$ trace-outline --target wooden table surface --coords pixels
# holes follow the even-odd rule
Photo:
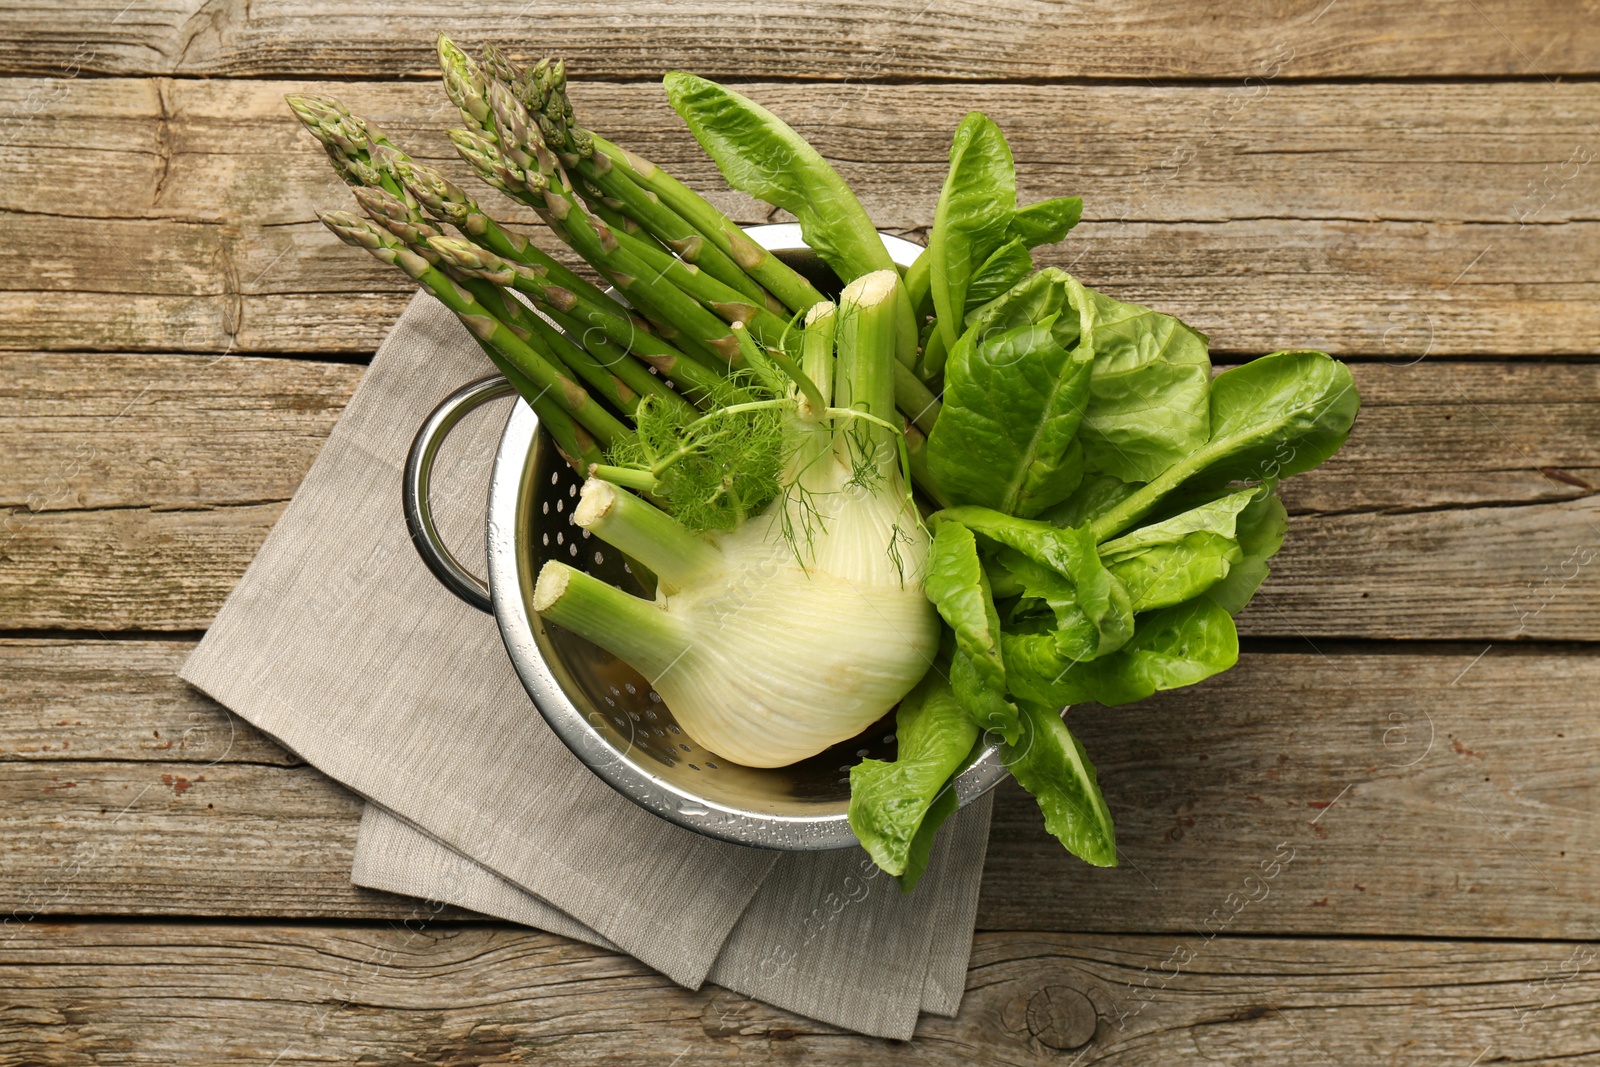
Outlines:
[[[1399,1064],[1600,1063],[1600,499],[1600,28],[1593,0],[1134,0],[720,4],[432,0],[380,7],[341,0],[74,0],[0,9],[0,441],[0,1058],[0,1064],[607,1063]],[[880,225],[919,235],[930,223],[951,129],[966,110],[985,109],[1009,134],[1026,198],[1082,194],[1086,221],[1043,258],[1116,295],[1177,313],[1210,335],[1219,364],[1286,347],[1321,347],[1352,362],[1365,406],[1344,452],[1286,488],[1292,531],[1271,581],[1240,621],[1245,650],[1238,668],[1199,687],[1083,719],[1127,862],[1097,871],[1066,857],[1017,790],[999,795],[963,1011],[898,1044],[844,1034],[710,987],[690,994],[631,960],[514,926],[349,885],[359,800],[173,677],[301,479],[408,293],[402,279],[334,242],[312,215],[346,199],[321,156],[280,104],[285,91],[333,92],[454,172],[430,41],[440,31],[569,56],[587,123],[672,168],[745,223],[766,218],[752,201],[728,194],[664,104],[656,78],[673,66],[739,79],[836,162]]]

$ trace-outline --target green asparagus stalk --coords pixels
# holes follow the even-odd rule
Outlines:
[[[496,256],[496,269],[503,279],[473,260],[465,250],[476,248],[463,239],[447,239],[439,229],[423,219],[418,209],[421,199],[413,196],[404,200],[386,190],[392,181],[375,186],[356,186],[352,192],[368,215],[416,254],[437,264],[441,251],[431,245],[435,241],[454,241],[450,247],[456,253],[448,265],[448,272],[523,342],[546,358],[565,366],[618,410],[631,416],[637,407],[640,391],[658,392],[667,404],[689,405],[634,360],[619,362],[620,375],[600,363],[592,354],[572,343],[566,336],[488,283],[509,284],[512,276],[510,266]],[[411,161],[387,141],[371,143],[366,154],[378,164],[377,174],[401,176]],[[358,147],[348,137],[349,147],[340,146],[346,152]]]
[[[475,276],[446,267],[446,273],[457,281],[522,341],[554,365],[572,373],[587,386],[591,393],[631,420],[635,419],[640,397],[638,393],[588,351],[576,345],[556,328],[520,303],[504,288],[481,276]]]
[[[542,312],[569,336],[575,338],[604,365],[611,368],[638,358],[676,386],[681,394],[696,406],[704,407],[724,400],[728,392],[728,381],[721,374],[680,353],[676,353],[652,359],[611,340],[601,330],[583,323],[554,307],[544,307]],[[631,383],[634,379],[623,373],[623,378]]]
[[[614,228],[636,233],[641,229],[681,257],[759,306],[787,314],[788,310],[724,251],[653,193],[641,187],[626,172],[613,167],[595,165],[591,145],[575,135],[570,104],[566,98],[564,64],[544,61],[530,71],[521,69],[492,44],[484,47],[483,73],[507,86],[529,111],[546,142],[559,154],[563,164],[580,179],[578,189],[581,195],[589,185],[598,196],[584,195],[592,210]]]
[[[625,176],[636,188],[645,189],[647,180],[656,186],[650,191],[659,200],[687,208],[705,225],[733,235],[756,252],[775,263],[810,291],[803,296],[804,304],[795,308],[808,307],[822,299],[806,280],[766,252],[756,248],[738,228],[690,190],[658,168],[572,123],[572,109],[565,93],[564,67],[558,62],[547,66],[548,75],[531,90],[524,102],[540,105],[541,127],[550,137],[562,136],[563,160],[574,160],[579,172],[588,178],[595,169]],[[894,379],[897,405],[924,431],[929,433],[940,412],[939,400],[903,361],[895,370]],[[926,289],[926,271],[908,270],[907,292],[915,294]],[[760,265],[747,255],[740,262],[754,277],[761,273]]]
[[[473,337],[491,361],[538,414],[540,427],[549,433],[559,452],[574,469],[583,475],[603,461],[604,455],[591,435],[577,425],[565,411],[542,395],[543,391],[517,367],[481,338]]]
[[[914,370],[897,359],[893,371],[893,386],[896,405],[914,424],[927,433],[931,433],[942,408],[941,402],[917,376]]]
[[[515,266],[515,287],[531,297],[536,305],[603,361],[615,360],[619,353],[630,353],[669,378],[694,399],[709,399],[721,393],[721,375],[685,355],[682,351],[656,335],[621,304],[541,250],[524,235],[500,226],[466,193],[435,170],[407,158],[395,162],[395,169],[406,189],[432,216],[457,228],[486,251]]]
[[[348,244],[366,249],[382,262],[399,268],[426,288],[460,318],[470,331],[515,366],[526,380],[539,390],[537,396],[550,399],[606,448],[632,431],[593,399],[579,383],[552,364],[491,313],[471,292],[378,225],[346,212],[328,212],[318,216],[329,229]]]
[[[447,95],[457,107],[466,126],[475,131],[493,138],[494,134],[488,108],[486,76],[474,61],[445,35],[440,34],[437,44],[441,70]]]
[[[395,170],[405,188],[431,216],[456,228],[466,236],[495,254],[512,262],[540,269],[551,282],[590,301],[594,306],[609,308],[626,319],[619,306],[597,287],[533,244],[527,236],[507,229],[491,218],[468,194],[435,170],[407,158],[395,162]]]
[[[703,355],[715,365],[737,365],[738,347],[726,324],[659,272],[651,271],[617,241],[611,230],[593,219],[572,192],[553,155],[543,151],[534,168],[523,169],[514,160],[536,158],[524,147],[506,155],[500,142],[521,140],[525,146],[528,127],[512,110],[495,143],[471,131],[455,130],[449,133],[459,152],[485,179],[535,209],[566,243],[598,270],[607,275],[625,296],[654,320],[667,322],[690,353]]]
[[[825,298],[805,277],[750,240],[744,231],[698,194],[649,161],[624,150],[593,132],[571,125],[563,149],[577,160],[575,167],[587,179],[599,185],[611,174],[617,174],[679,217],[790,311],[803,311]],[[564,111],[571,114],[564,91],[551,93],[552,100],[559,98]],[[551,104],[541,113],[548,114]]]
[[[587,337],[572,323],[565,333],[553,328],[537,315],[529,315],[534,331],[540,335],[546,346],[571,368],[593,384],[600,377],[613,378],[635,395],[632,399],[611,396],[612,386],[599,386],[607,391],[607,399],[617,403],[631,416],[639,395],[657,395],[665,403],[688,410],[693,407],[642,363],[604,338]],[[436,236],[428,240],[428,247],[442,257],[443,262],[457,272],[471,275],[498,286],[512,287],[518,279],[517,267],[461,238]]]
[[[744,322],[760,340],[769,347],[785,343],[791,333],[786,322],[762,304],[753,303],[742,293],[660,247],[629,233],[619,232],[592,219],[588,220],[599,236],[601,255],[619,262],[618,270],[632,275],[645,270],[668,281],[712,311],[725,323]],[[573,209],[583,210],[573,195],[571,181],[555,154],[551,151],[524,105],[508,87],[497,81],[489,85],[489,98],[502,156],[525,170],[535,165],[545,177],[547,203],[559,195],[567,205],[550,209],[564,220]]]
[[[489,85],[492,115],[497,123],[497,142],[459,131],[452,134],[458,146],[471,146],[463,154],[492,182],[498,181],[502,188],[513,188],[517,176],[530,177],[528,173],[509,165],[499,150],[507,142],[523,143],[515,158],[533,160],[544,180],[534,184],[541,188],[546,220],[593,266],[609,273],[632,301],[641,276],[648,282],[637,294],[647,310],[676,321],[693,322],[692,312],[681,304],[682,299],[694,300],[661,275],[643,276],[625,273],[617,267],[621,263],[636,271],[647,269],[602,226],[596,227],[572,196],[552,192],[568,182],[557,161],[542,140],[527,141],[533,136],[526,109],[498,81]],[[925,431],[930,431],[939,413],[939,402],[908,366],[901,363],[892,376],[897,404]],[[763,343],[775,348],[789,341],[786,324],[774,326],[775,317],[763,309],[747,325]],[[737,349],[730,335],[719,340],[713,350],[738,366]],[[663,312],[659,300],[679,300],[681,306]],[[530,190],[521,199],[538,208],[538,200]],[[703,317],[698,328],[706,333]],[[676,266],[693,270],[692,266],[680,263]],[[575,226],[566,226],[567,219],[575,220]]]

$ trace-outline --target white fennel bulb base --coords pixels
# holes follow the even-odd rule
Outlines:
[[[885,270],[847,286],[839,306],[819,305],[807,318],[803,360],[792,402],[785,489],[766,509],[727,532],[695,533],[644,500],[599,477],[587,481],[573,521],[653,571],[659,586],[654,603],[622,592],[555,560],[544,565],[534,592],[537,613],[611,651],[644,674],[694,741],[722,758],[751,767],[785,767],[857,735],[888,712],[921,679],[938,654],[939,616],[922,591],[930,541],[903,483],[894,436],[892,383],[897,277]]]

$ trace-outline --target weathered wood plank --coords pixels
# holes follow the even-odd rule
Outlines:
[[[1084,708],[1071,719],[1096,763],[1117,824],[1123,866],[1103,871],[1076,862],[1045,834],[1030,797],[1008,786],[1000,794],[985,875],[979,928],[1101,931],[1279,933],[1600,938],[1589,917],[1600,902],[1600,850],[1592,833],[1600,791],[1587,771],[1600,757],[1600,728],[1589,711],[1600,659],[1588,654],[1540,654],[1496,648],[1474,663],[1477,650],[1445,655],[1247,654],[1236,669],[1200,686],[1123,709]],[[358,802],[314,769],[301,765],[174,678],[187,642],[0,642],[0,674],[8,688],[0,714],[0,844],[0,903],[44,914],[390,917],[396,904],[348,886]]]
[[[1513,223],[1550,223],[1593,217],[1591,154],[1580,151],[1594,136],[1589,120],[1600,100],[1600,84],[1582,83],[1264,85],[1250,90],[1198,86],[878,85],[841,93],[837,87],[760,82],[741,87],[787,119],[839,167],[884,227],[927,227],[945,170],[950,134],[967,110],[982,109],[1002,125],[1016,157],[1024,196],[1082,195],[1088,220],[1211,221],[1258,218]],[[266,225],[311,221],[311,211],[342,191],[319,150],[282,103],[287,90],[333,94],[378,123],[415,155],[467,176],[442,132],[459,121],[437,83],[305,81],[174,81],[166,79],[87,79],[68,84],[0,150],[17,180],[0,189],[0,208],[62,216],[222,223],[235,218]],[[758,221],[750,201],[735,198],[654,85],[574,82],[573,95],[585,121]],[[0,110],[19,108],[52,82],[0,77]]]
[[[360,365],[299,360],[150,355],[41,353],[11,356],[0,389],[0,446],[7,457],[6,483],[0,489],[0,505],[16,508],[5,528],[26,520],[20,512],[131,507],[200,508],[287,500],[326,439],[365,368]]]
[[[775,2],[747,8],[702,1],[667,5],[436,0],[373,11],[351,3],[202,4],[154,0],[131,10],[118,0],[82,0],[63,7],[11,7],[0,22],[7,71],[70,75],[78,70],[122,74],[398,76],[436,71],[431,41],[442,28],[466,42],[496,40],[522,52],[557,49],[582,72],[647,78],[681,66],[712,76],[811,77],[855,81],[886,78],[1263,77],[1282,68],[1286,76],[1577,74],[1600,70],[1600,57],[1582,9],[1554,0],[1483,0],[1475,5],[1394,5],[1375,0],[1224,3],[1220,2],[1057,5],[1021,0],[981,5],[929,5],[917,0],[881,0],[872,4]]]
[[[185,764],[180,775],[191,781],[208,765],[240,762],[285,767],[299,766],[303,762],[239,717],[230,713],[177,678],[177,670],[195,645],[191,638],[169,640],[97,641],[17,640],[0,642],[0,761],[110,760],[131,763],[146,761],[167,765]]]
[[[1588,146],[1600,85],[1260,85],[1245,96],[1227,88],[877,85],[841,94],[837,87],[762,84],[751,88],[835,158],[880,225],[909,232],[929,224],[953,125],[972,106],[987,109],[1009,130],[1028,196],[1083,194],[1090,222],[1041,259],[1069,266],[1092,284],[1182,315],[1210,333],[1219,351],[1254,352],[1304,344],[1399,359],[1431,354],[1587,353],[1600,329],[1600,278]],[[340,245],[313,222],[314,210],[348,202],[318,151],[283,111],[284,82],[204,82],[116,79],[72,81],[2,151],[15,180],[0,191],[0,277],[10,290],[0,306],[0,347],[223,351],[370,351],[410,290],[404,279]],[[579,98],[595,125],[709,190],[721,184],[650,85],[584,84]],[[314,83],[303,88],[338,93],[465,180],[440,133],[453,119],[434,83]],[[0,79],[0,110],[53,88],[47,81]],[[749,199],[718,193],[715,199],[743,222],[766,218]]]
[[[1265,636],[1589,639],[1596,596],[1594,502],[1581,484],[1600,480],[1600,367],[1438,364],[1426,361],[1414,366],[1357,365],[1355,374],[1367,404],[1347,449],[1324,468],[1289,483],[1285,496],[1298,517],[1274,578],[1241,623],[1246,633]],[[0,574],[0,628],[204,629],[261,542],[336,419],[360,372],[359,366],[262,359],[41,353],[13,359],[14,373],[0,389],[0,438],[15,459],[1,503],[11,507],[0,530],[7,566]]]
[[[364,369],[361,365],[293,359],[39,352],[12,356],[0,388],[0,441],[9,460],[0,505],[35,511],[143,507],[166,511],[288,499],[336,420]],[[1590,364],[1452,363],[1425,361],[1415,365],[1355,364],[1352,369],[1364,402],[1357,430],[1339,455],[1316,471],[1285,483],[1283,493],[1292,511],[1331,513],[1557,501],[1581,497],[1589,491],[1571,481],[1600,482],[1600,368]]]
[[[628,959],[551,937],[496,925],[430,922],[426,911],[385,928],[27,924],[0,948],[11,986],[0,1020],[0,1059],[33,1064],[220,1062],[289,1065],[356,1062],[583,1064],[766,1063],[1048,1064],[1123,1064],[1212,1060],[1240,1065],[1466,1062],[1494,1054],[1508,1061],[1591,1062],[1600,1052],[1591,1022],[1599,987],[1592,946],[1563,943],[1281,940],[991,934],[977,937],[963,1010],[955,1020],[925,1016],[910,1043],[851,1036],[713,987],[687,993]]]
[[[1600,503],[1591,496],[1552,504],[1416,512],[1293,517],[1287,545],[1273,563],[1274,575],[1239,621],[1241,634],[1271,637],[1481,640],[1591,640],[1600,594],[1593,563],[1600,554]],[[277,502],[176,511],[135,508],[86,511],[15,512],[7,519],[6,568],[0,572],[0,629],[191,630],[205,629],[283,509]]]

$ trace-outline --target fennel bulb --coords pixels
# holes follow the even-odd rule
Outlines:
[[[783,490],[767,507],[729,531],[696,533],[640,497],[599,476],[587,481],[573,521],[654,571],[659,583],[655,603],[631,596],[558,561],[546,563],[536,584],[533,608],[542,616],[603,646],[645,674],[685,730],[703,747],[729,760],[756,768],[788,765],[850,738],[889,711],[924,675],[937,654],[940,622],[922,587],[930,541],[908,494],[891,425],[897,276],[890,270],[866,275],[845,289],[839,305],[819,304],[807,317],[802,367],[790,367],[796,385],[773,404],[785,413]],[[765,355],[751,348],[752,363],[788,361],[779,351]],[[616,468],[596,468],[648,489],[649,483]]]

